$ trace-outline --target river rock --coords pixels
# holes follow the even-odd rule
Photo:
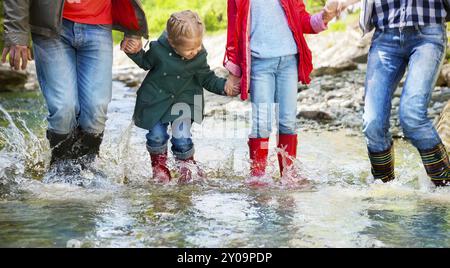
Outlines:
[[[348,60],[332,66],[322,66],[316,69],[312,72],[311,76],[316,77],[318,77],[326,75],[336,75],[345,71],[350,71],[355,70],[358,68],[357,64],[350,60]]]
[[[444,64],[441,70],[441,71],[437,84],[437,86],[445,86],[450,87],[450,64]]]
[[[333,120],[333,116],[332,116],[326,112],[322,111],[310,111],[304,110],[306,111],[301,111],[297,116],[297,118],[303,118],[311,120],[320,121],[331,121]]]
[[[432,101],[435,102],[445,102],[449,100],[450,100],[450,88],[436,88],[435,92],[434,90],[432,96]]]
[[[0,65],[0,92],[5,91],[20,91],[25,89],[25,87],[24,87],[27,82],[28,77],[28,73],[23,71],[15,71],[10,69],[9,66],[5,65]]]

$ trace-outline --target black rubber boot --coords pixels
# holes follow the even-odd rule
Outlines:
[[[52,152],[51,156],[51,160],[50,164],[53,165],[58,162],[67,160],[74,159],[73,150],[72,151],[73,146],[76,141],[76,133],[64,134],[58,134],[49,130],[48,129],[46,137],[49,141]]]
[[[99,154],[100,148],[103,138],[103,133],[98,134],[94,134],[88,133],[84,131],[79,131],[78,138],[76,142],[73,147],[73,153],[76,159],[80,159],[82,163],[87,164],[92,163]]]

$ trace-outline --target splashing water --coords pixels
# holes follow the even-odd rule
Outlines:
[[[0,247],[271,247],[450,247],[450,189],[434,189],[427,178],[415,149],[404,141],[396,141],[397,180],[387,184],[372,181],[363,138],[351,132],[301,132],[298,157],[283,179],[279,175],[277,153],[285,153],[275,149],[275,137],[271,138],[267,183],[266,187],[251,187],[247,184],[249,165],[246,138],[223,138],[225,130],[212,127],[218,119],[211,117],[205,118],[204,129],[194,125],[193,132],[197,161],[207,177],[195,176],[194,182],[186,185],[177,185],[177,163],[170,154],[169,166],[175,178],[170,184],[159,184],[152,182],[149,156],[145,146],[145,131],[134,127],[131,121],[134,104],[134,92],[115,82],[113,100],[109,108],[109,117],[100,156],[93,165],[93,170],[80,171],[76,163],[66,163],[75,171],[65,176],[40,171],[49,158],[49,149],[44,137],[36,137],[34,128],[29,129],[30,122],[11,115],[0,105],[0,115],[8,123],[0,129],[0,141],[4,146],[0,153],[0,194],[15,192],[15,195],[0,195]],[[208,96],[207,102],[215,102],[216,98]],[[197,166],[189,166],[195,173]],[[198,134],[209,134],[206,139]],[[7,181],[14,186],[5,187]],[[38,128],[45,128],[44,122]]]

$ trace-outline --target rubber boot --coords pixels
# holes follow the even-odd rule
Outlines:
[[[59,162],[75,158],[73,157],[73,146],[75,142],[75,133],[65,134],[58,134],[49,130],[48,129],[46,136],[49,141],[51,150],[51,158],[50,165],[53,165]]]
[[[392,145],[390,148],[382,152],[375,153],[369,152],[369,157],[372,167],[371,171],[373,175],[375,180],[381,180],[386,183],[395,179],[395,161],[393,147]]]
[[[178,183],[181,184],[186,184],[192,181],[192,168],[195,166],[197,166],[197,161],[196,163],[193,156],[187,159],[179,160],[178,161],[179,170],[180,174],[180,178],[178,179]],[[200,174],[200,168],[198,171],[199,171]]]
[[[159,183],[166,183],[170,182],[171,178],[171,175],[169,170],[167,166],[167,152],[160,154],[150,154],[152,168],[153,174],[153,180]]]
[[[278,153],[278,159],[281,176],[283,177],[285,169],[287,169],[292,166],[293,162],[297,155],[297,146],[298,142],[297,135],[295,134],[291,135],[285,134],[280,134],[279,137],[278,144],[278,148],[284,152],[284,154],[280,153]]]
[[[431,179],[434,184],[439,187],[448,186],[450,185],[450,165],[449,156],[446,150],[444,145],[441,143],[432,149],[428,150],[422,150],[424,151],[419,150],[424,166],[428,175]]]
[[[269,149],[269,138],[250,138],[248,142],[250,154],[251,166],[250,175],[253,177],[263,177],[266,172],[267,161]]]

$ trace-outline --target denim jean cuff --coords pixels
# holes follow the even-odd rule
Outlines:
[[[176,159],[181,160],[187,160],[193,157],[195,152],[195,149],[193,148],[188,151],[183,153],[179,152],[173,151],[173,155],[174,155]]]
[[[150,154],[163,154],[167,152],[167,147],[168,149],[167,142],[165,145],[158,147],[152,147],[147,144],[147,149]]]

